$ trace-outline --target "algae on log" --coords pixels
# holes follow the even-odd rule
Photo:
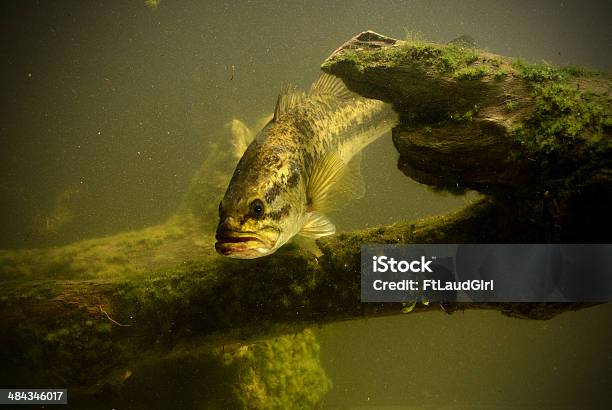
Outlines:
[[[612,204],[612,134],[611,83],[609,75],[576,68],[555,68],[546,64],[532,64],[469,47],[463,43],[435,44],[412,40],[400,41],[368,31],[354,37],[333,53],[322,65],[322,69],[343,79],[349,88],[362,95],[392,103],[400,115],[400,123],[393,131],[393,141],[400,154],[398,166],[407,176],[436,188],[457,192],[473,189],[489,195],[537,204],[549,219],[537,223],[560,228],[551,229],[547,238],[552,241],[584,240],[597,242],[609,238],[610,214],[606,208]]]
[[[446,188],[474,188],[491,195],[465,209],[450,215],[337,235],[317,241],[321,254],[316,255],[291,243],[270,257],[249,261],[227,260],[216,255],[212,245],[217,203],[231,171],[223,140],[212,148],[180,210],[166,224],[140,231],[84,241],[54,249],[0,252],[0,324],[5,331],[0,334],[0,384],[7,387],[68,385],[90,395],[110,389],[118,395],[139,389],[139,378],[170,362],[180,365],[197,357],[227,394],[226,404],[257,396],[262,408],[285,405],[287,394],[296,395],[295,384],[279,387],[259,358],[286,354],[299,360],[274,370],[284,378],[304,379],[300,369],[311,368],[309,385],[317,386],[313,394],[303,399],[315,403],[330,385],[318,362],[316,341],[306,330],[310,325],[345,319],[401,313],[403,304],[365,304],[360,302],[360,245],[364,243],[444,243],[547,242],[557,214],[569,213],[568,223],[581,224],[586,214],[605,227],[611,217],[601,212],[574,212],[608,204],[612,195],[602,197],[601,186],[609,186],[609,126],[607,105],[602,114],[589,104],[572,105],[576,100],[558,101],[546,86],[539,91],[530,78],[562,75],[552,69],[517,68],[499,56],[499,70],[492,74],[478,66],[498,63],[473,59],[479,52],[454,46],[389,46],[397,41],[370,36],[362,41],[369,47],[378,42],[378,50],[350,50],[343,46],[323,67],[343,77],[353,90],[393,102],[403,120],[393,135],[401,154],[400,167],[415,179]],[[415,311],[494,308],[516,318],[547,319],[558,313],[588,306],[584,304],[504,304],[419,305]],[[557,133],[545,134],[529,141],[530,130],[543,128],[544,124],[521,120],[537,113],[565,138],[573,132],[576,143],[555,144]],[[508,115],[502,120],[493,84],[480,84],[491,76],[516,96],[505,102]],[[572,173],[557,164],[574,164],[574,153],[592,158]],[[301,350],[288,352],[285,338],[297,332]],[[569,104],[568,121],[546,114]],[[405,65],[406,56],[423,56],[429,65]],[[566,191],[549,189],[555,175]],[[595,80],[581,76],[579,82],[606,84],[603,78]],[[584,228],[574,228],[572,237],[584,239]],[[553,219],[546,217],[554,204],[558,210]],[[515,133],[508,133],[509,125],[520,125]],[[581,180],[582,195],[574,194]],[[423,163],[424,158],[436,159],[437,163]],[[601,102],[601,93],[589,98]],[[396,80],[397,89],[386,86]],[[560,95],[574,93],[568,87]],[[569,199],[560,201],[562,191]]]

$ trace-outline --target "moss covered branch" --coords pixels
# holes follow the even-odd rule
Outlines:
[[[100,279],[16,279],[3,281],[0,299],[0,324],[11,331],[0,334],[1,355],[3,360],[2,381],[17,385],[34,377],[40,385],[61,381],[86,388],[102,384],[115,385],[124,380],[126,372],[132,372],[153,355],[164,357],[197,346],[201,354],[217,356],[220,348],[243,343],[246,347],[255,341],[302,331],[313,324],[369,316],[399,314],[405,307],[401,304],[366,304],[360,302],[360,244],[365,243],[427,243],[502,242],[536,238],[538,232],[527,223],[506,220],[508,209],[484,199],[467,209],[452,215],[339,235],[318,242],[323,254],[317,256],[296,246],[288,246],[269,258],[247,261],[230,260],[206,254],[196,261],[182,263],[172,269]],[[527,318],[546,319],[566,310],[575,309],[586,305],[550,304],[477,304],[445,305],[434,304],[415,307],[414,312],[442,309],[450,313],[456,309],[485,308],[499,310],[508,315]],[[43,360],[47,364],[33,375],[26,369],[35,368]],[[483,230],[482,225],[497,228]]]
[[[557,68],[547,64],[529,64],[520,60],[483,51],[460,42],[436,44],[415,40],[400,41],[371,32],[364,32],[350,40],[330,56],[322,65],[323,70],[341,77],[350,88],[360,94],[392,103],[401,116],[401,124],[394,130],[393,139],[400,154],[399,167],[407,175],[426,184],[455,191],[472,189],[491,194],[511,194],[534,198],[548,190],[571,184],[575,186],[599,178],[608,178],[612,170],[612,135],[611,84],[609,75],[573,67]]]

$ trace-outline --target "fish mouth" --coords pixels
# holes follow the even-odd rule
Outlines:
[[[217,231],[216,238],[215,248],[218,253],[225,256],[243,259],[250,259],[260,257],[271,253],[273,246],[271,242],[252,232],[241,232]]]

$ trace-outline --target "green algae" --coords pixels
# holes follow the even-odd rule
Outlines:
[[[37,383],[49,385],[61,383],[79,386],[90,385],[100,380],[100,376],[118,364],[117,359],[125,356],[124,345],[116,343],[112,335],[112,325],[109,321],[92,320],[91,315],[84,309],[79,309],[61,317],[47,318],[48,322],[44,327],[39,323],[40,319],[20,322],[13,328],[12,336],[19,345],[28,347],[19,349],[13,348],[10,354],[1,352],[4,369],[14,369],[10,380],[23,381],[32,378],[32,375],[26,376],[27,369],[37,369],[36,379]],[[35,306],[42,302],[38,298],[22,295],[21,303],[30,303]],[[22,308],[13,303],[11,308],[14,313]],[[5,375],[0,370],[0,378],[6,381]],[[39,366],[44,362],[45,367]]]
[[[521,59],[516,59],[511,64],[514,74],[523,79],[531,83],[549,81],[565,81],[571,78],[580,77],[590,75],[596,75],[601,74],[593,70],[574,66],[560,67],[556,67],[546,62],[536,63],[528,63]]]
[[[511,60],[504,57],[492,55],[465,44],[439,44],[426,42],[419,39],[409,39],[405,41],[399,41],[394,45],[386,48],[363,50],[346,49],[324,62],[322,66],[322,70],[328,70],[336,64],[353,64],[359,72],[383,67],[389,69],[401,67],[421,71],[430,76],[441,76],[460,81],[472,81],[492,78],[497,81],[502,81],[516,71],[511,66]],[[525,71],[529,70],[530,66],[523,64]],[[578,72],[579,70],[570,71],[569,68],[567,72]]]
[[[479,66],[465,67],[456,71],[453,76],[459,80],[475,80],[480,79],[486,76],[489,72],[488,68],[483,65],[477,65]]]
[[[611,139],[603,137],[609,133],[612,121],[611,100],[607,94],[595,92],[581,87],[580,79],[588,75],[596,77],[604,74],[577,67],[555,67],[546,63],[529,64],[519,59],[511,63],[516,76],[525,80],[531,88],[534,107],[533,115],[514,127],[513,136],[527,155],[532,158],[558,156],[568,156],[570,151],[583,143],[597,150],[607,150]]]
[[[509,101],[507,102],[506,102],[504,107],[507,112],[512,112],[516,110],[518,106],[518,103],[515,101]]]
[[[58,247],[20,250],[0,250],[0,279],[42,279],[46,278],[65,279],[112,278],[124,275],[142,274],[150,268],[176,264],[177,256],[188,253],[191,245],[191,253],[195,254],[198,232],[188,225],[180,225],[172,219],[166,223],[136,231],[123,233],[101,238],[89,239]]]
[[[533,63],[531,64],[526,62],[521,59],[516,59],[511,65],[514,70],[514,74],[530,82],[555,81],[561,80],[565,78],[564,72],[546,63]]]
[[[497,69],[493,74],[493,78],[497,81],[501,81],[508,77],[510,73],[508,70],[504,69]]]
[[[451,112],[449,115],[450,120],[457,122],[469,122],[474,120],[477,115],[480,108],[476,103],[474,106],[467,110],[463,112]]]
[[[309,329],[294,335],[285,335],[271,340],[242,347],[236,352],[223,354],[224,365],[235,368],[241,382],[234,389],[238,403],[242,408],[265,409],[307,409],[314,408],[331,387],[331,381],[321,366],[319,354],[319,346],[313,333]]]
[[[522,62],[519,66],[521,76],[528,81],[532,88],[535,109],[533,115],[523,123],[516,126],[513,135],[528,155],[532,156],[556,154],[565,155],[576,145],[588,140],[591,145],[602,143],[609,144],[609,138],[603,139],[604,134],[608,133],[612,122],[611,101],[610,97],[579,89],[579,83],[573,83],[570,76],[583,75],[576,70],[558,69],[545,65],[526,65]]]
[[[108,403],[109,407],[145,409],[164,407],[187,408],[198,402],[197,408],[208,409],[229,409],[240,408],[265,409],[304,409],[315,408],[331,387],[331,382],[321,364],[319,355],[320,349],[316,336],[310,329],[257,341],[226,344],[221,347],[212,347],[193,344],[176,346],[168,355],[148,355],[137,362],[126,363],[121,371],[116,372],[113,383],[106,387],[104,396],[114,398]],[[139,397],[138,404],[134,406],[134,397]],[[153,388],[156,395],[149,394]]]
[[[451,44],[442,45],[415,40],[400,42],[396,45],[388,48],[372,50],[345,50],[342,55],[331,59],[325,62],[322,67],[324,69],[334,64],[340,60],[350,62],[356,65],[360,71],[368,67],[374,67],[378,66],[395,67],[403,66],[429,70],[452,76],[469,77],[471,72],[463,70],[478,60],[478,54],[474,48]],[[475,75],[480,75],[482,68],[474,68]]]

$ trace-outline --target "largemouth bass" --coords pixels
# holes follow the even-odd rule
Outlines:
[[[215,249],[222,255],[237,258],[250,259],[272,254],[296,234],[317,238],[335,233],[336,228],[324,213],[338,208],[349,200],[363,196],[364,188],[360,173],[359,153],[369,144],[393,127],[398,117],[389,105],[377,100],[367,99],[350,92],[339,79],[323,73],[307,94],[290,87],[279,95],[272,120],[261,130],[247,148],[237,166],[219,208],[220,221],[217,228]]]

